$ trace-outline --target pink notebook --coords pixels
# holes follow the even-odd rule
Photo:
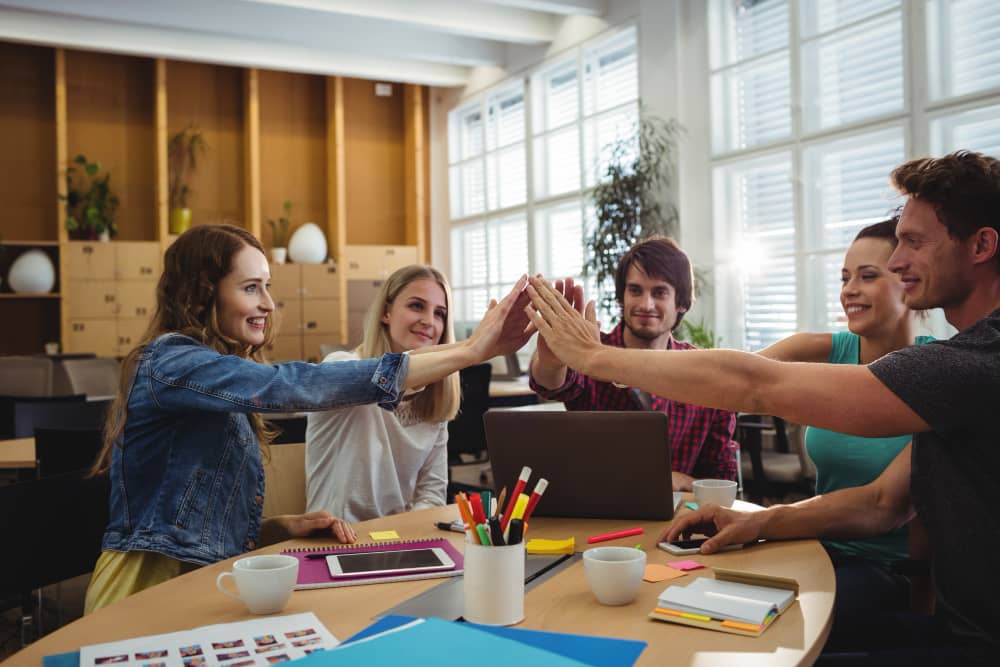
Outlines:
[[[334,545],[311,548],[289,549],[281,552],[296,557],[300,562],[296,590],[368,584],[420,579],[452,577],[461,575],[465,569],[463,555],[445,538],[428,539],[345,545]],[[416,549],[421,548],[441,548],[450,556],[455,564],[454,569],[397,574],[375,575],[360,575],[352,577],[331,577],[326,558],[308,557],[312,555],[394,551]]]

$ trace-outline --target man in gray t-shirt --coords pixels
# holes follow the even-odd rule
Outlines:
[[[742,513],[710,505],[676,519],[660,538],[671,541],[691,532],[712,532],[700,551],[711,554],[725,544],[798,537],[856,538],[884,533],[919,515],[930,535],[937,600],[935,618],[864,619],[867,632],[851,638],[862,662],[873,664],[965,664],[996,659],[1000,649],[1000,573],[992,564],[1000,554],[1000,444],[1000,428],[992,422],[1000,411],[1000,191],[1000,159],[963,151],[940,158],[911,160],[892,171],[893,184],[907,198],[897,229],[898,245],[888,264],[904,283],[904,300],[911,309],[943,308],[947,319],[960,333],[951,339],[894,352],[869,366],[783,363],[732,350],[662,352],[655,355],[599,345],[595,322],[584,319],[551,285],[531,278],[532,320],[550,349],[563,363],[591,376],[611,379],[678,401],[731,410],[778,415],[795,422],[868,437],[913,434],[913,440],[875,482],[755,513]]]

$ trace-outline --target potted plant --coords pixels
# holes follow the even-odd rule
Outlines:
[[[191,191],[187,183],[188,179],[197,167],[198,158],[204,155],[208,147],[201,131],[193,123],[171,137],[168,142],[169,186],[170,234],[180,234],[191,226],[191,211],[187,205],[187,198]]]
[[[284,216],[278,218],[277,220],[269,218],[267,221],[272,231],[272,246],[271,250],[272,258],[275,264],[285,264],[287,257],[287,253],[288,233],[290,225],[290,213],[292,205],[291,200],[286,200],[283,204]]]
[[[71,238],[89,240],[107,240],[117,235],[117,228],[114,222],[114,217],[120,201],[110,188],[110,172],[100,176],[101,166],[99,161],[89,162],[84,155],[80,153],[73,161],[74,166],[70,166],[66,171],[67,192],[59,198],[66,202],[66,216],[65,224]]]
[[[625,251],[640,240],[654,234],[674,236],[679,218],[677,209],[673,201],[660,199],[668,190],[674,174],[678,135],[684,130],[676,120],[667,120],[643,114],[632,132],[603,148],[609,158],[603,176],[592,192],[596,221],[594,231],[586,241],[587,253],[584,269],[586,275],[596,277],[601,296],[597,305],[606,312],[616,312],[614,293],[605,293],[600,287],[613,283],[618,262]]]

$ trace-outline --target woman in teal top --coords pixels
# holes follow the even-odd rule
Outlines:
[[[897,349],[931,341],[930,337],[914,335],[914,314],[903,303],[903,284],[900,278],[888,270],[888,260],[897,244],[895,230],[898,217],[870,225],[859,232],[847,252],[842,270],[841,302],[849,328],[848,332],[795,334],[760,351],[761,355],[780,360],[848,364],[867,364]],[[910,589],[908,579],[892,569],[891,562],[909,558],[908,532],[905,526],[877,537],[846,541],[824,540],[824,545],[834,565],[837,583],[834,622],[827,648],[836,648],[839,636],[849,636],[870,613],[908,610]],[[875,479],[910,441],[910,437],[864,438],[811,427],[806,431],[806,447],[817,469],[816,494],[828,493],[841,488],[864,485]]]

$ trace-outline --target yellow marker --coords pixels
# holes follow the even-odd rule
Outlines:
[[[534,538],[527,541],[526,548],[528,554],[538,554],[542,555],[559,554],[572,554],[575,550],[575,538],[571,537],[562,540],[556,539],[546,539]]]
[[[512,519],[517,518],[522,518],[529,501],[529,496],[524,493],[519,494],[510,518]]]
[[[369,533],[372,540],[389,540],[400,539],[396,531],[392,530],[387,531],[373,531]]]

